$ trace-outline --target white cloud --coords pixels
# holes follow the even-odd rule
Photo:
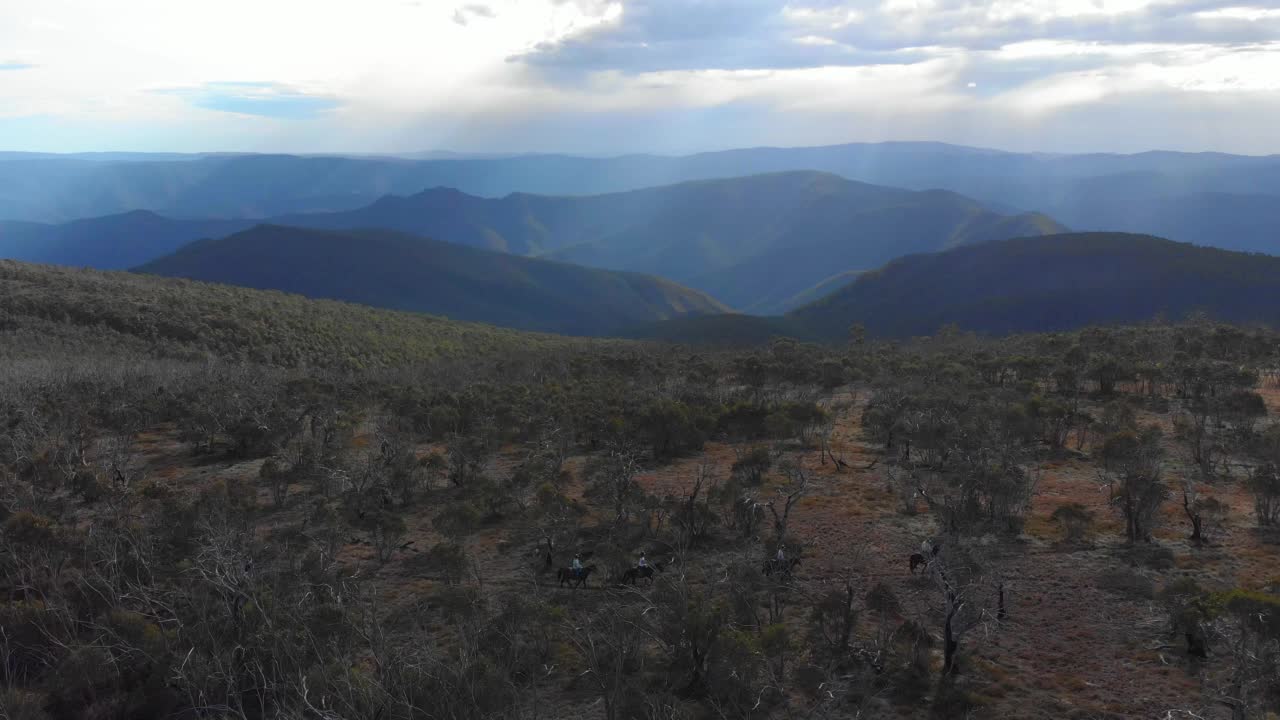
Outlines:
[[[839,7],[817,8],[786,5],[781,10],[782,17],[792,23],[798,25],[831,29],[840,29],[862,21],[865,17],[865,13],[855,8],[845,7]]]
[[[1194,12],[1194,17],[1204,20],[1237,20],[1247,22],[1255,22],[1263,20],[1271,20],[1280,19],[1280,8],[1249,7],[1241,6],[1234,6]]]
[[[797,44],[806,45],[828,46],[837,45],[836,41],[829,38],[815,35],[806,35],[793,39]]]
[[[1113,117],[1139,117],[1150,107],[1177,108],[1184,118],[1220,117],[1239,131],[1200,136],[1192,123],[1165,115],[1151,119],[1188,142],[1238,143],[1236,150],[1274,151],[1280,139],[1266,115],[1280,99],[1280,9],[1232,0],[791,0],[363,0],[118,0],[5,0],[0,11],[0,73],[0,117],[81,128],[78,142],[186,138],[187,150],[216,148],[360,150],[456,144],[460,149],[575,150],[626,141],[625,151],[709,142],[797,144],[909,133],[986,144],[1041,131],[1045,150],[1090,131],[1098,149],[1118,148],[1123,132],[1100,121],[1088,130],[1062,126],[1062,119],[1094,109]]]

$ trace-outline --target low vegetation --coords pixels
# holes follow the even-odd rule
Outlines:
[[[1280,565],[1274,552],[1280,437],[1273,422],[1280,334],[1202,322],[984,340],[952,331],[912,344],[809,345],[787,340],[736,350],[691,351],[656,344],[565,341],[265,293],[142,277],[5,264],[0,267],[0,336],[10,360],[0,375],[0,707],[9,718],[186,717],[235,718],[1171,717],[1262,718],[1280,710]]]

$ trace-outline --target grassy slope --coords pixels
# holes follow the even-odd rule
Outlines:
[[[136,353],[179,358],[217,357],[290,367],[301,366],[341,368],[390,367],[449,357],[473,357],[570,344],[576,341],[556,336],[526,333],[338,302],[311,300],[295,295],[118,272],[106,272],[0,261],[0,343],[10,357],[47,355],[50,349],[71,354],[113,352]]]

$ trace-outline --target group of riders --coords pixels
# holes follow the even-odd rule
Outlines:
[[[575,578],[581,578],[585,570],[581,553],[575,553],[571,563],[570,568]],[[786,566],[787,561],[787,557],[784,545],[779,545],[774,558],[774,562],[780,567]],[[641,551],[635,566],[635,569],[643,571],[650,567],[645,552]]]
[[[582,577],[584,570],[581,553],[575,553],[570,568],[576,577]],[[645,552],[641,551],[635,567],[638,569],[647,569],[649,566]]]
[[[937,557],[941,549],[941,544],[926,538],[921,544],[920,553],[913,553],[910,558],[910,570],[913,575],[919,566],[928,567],[931,561]],[[779,544],[773,558],[765,562],[765,574],[781,571],[789,575],[793,565],[789,563],[785,545]],[[652,577],[651,567],[644,551],[641,551],[634,567],[626,573],[634,580],[635,576]],[[584,580],[588,569],[584,567],[582,553],[575,553],[568,570],[571,578],[575,580]],[[657,569],[663,569],[660,562]]]

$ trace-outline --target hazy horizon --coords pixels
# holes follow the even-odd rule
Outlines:
[[[86,150],[32,150],[0,147],[0,154],[20,154],[66,156],[119,155],[194,156],[243,155],[282,155],[302,157],[351,157],[433,159],[472,159],[547,156],[558,156],[594,159],[613,159],[631,156],[679,157],[761,149],[796,149],[851,146],[902,145],[941,145],[1000,153],[1053,156],[1094,155],[1134,156],[1154,153],[1201,154],[1215,154],[1265,158],[1280,155],[1280,147],[1273,151],[1237,152],[1213,149],[1178,149],[1154,146],[1141,149],[1123,150],[1085,149],[1070,151],[1056,151],[1033,148],[1019,148],[957,143],[923,138],[886,140],[852,140],[824,143],[771,144],[712,146],[682,152],[638,149],[612,152],[579,152],[568,149],[548,149],[508,150],[445,148],[388,150],[273,150],[268,148],[248,149],[160,150],[146,150],[127,148],[102,148]]]

